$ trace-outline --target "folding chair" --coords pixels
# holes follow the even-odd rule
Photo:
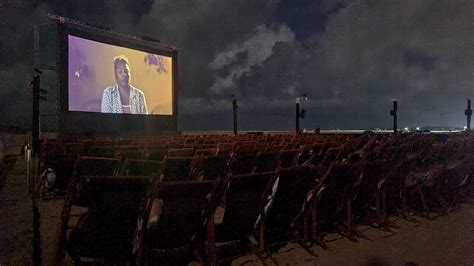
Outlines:
[[[79,182],[80,188],[77,193],[76,197],[88,197],[89,203],[84,207],[87,207],[87,212],[82,214],[77,220],[72,214],[68,218],[68,228],[65,235],[65,249],[71,257],[76,263],[80,263],[84,261],[91,261],[109,264],[123,264],[131,259],[132,246],[132,242],[141,203],[145,194],[145,190],[149,185],[152,178],[121,176],[82,176]]]
[[[167,158],[174,157],[192,157],[194,154],[194,148],[183,148],[179,149],[171,149],[167,151],[167,155],[166,156]]]
[[[255,165],[255,169],[254,172],[258,173],[271,171],[275,171],[275,170],[278,166],[280,153],[278,152],[264,152],[259,154]]]
[[[445,192],[453,204],[459,204],[459,200],[460,200],[464,194],[465,199],[472,194],[472,190],[471,186],[474,173],[474,165],[473,161],[474,159],[472,156],[464,159],[455,167],[447,170],[445,174],[447,178],[447,182],[445,184],[446,187]]]
[[[296,242],[312,255],[314,254],[309,249],[306,244],[309,231],[308,222],[309,210],[307,201],[311,200],[314,179],[316,178],[314,168],[309,166],[299,166],[278,170],[278,177],[275,182],[276,190],[271,197],[272,198],[266,208],[261,209],[261,221],[259,221],[259,245],[261,252],[265,251],[269,256],[274,251],[273,246],[278,248],[285,244],[291,242]],[[303,234],[297,232],[302,228]]]
[[[257,154],[253,153],[248,153],[250,154],[234,154],[230,162],[230,172],[233,174],[245,174],[253,172],[255,165],[255,163],[257,158]]]
[[[145,158],[144,152],[143,151],[140,146],[137,145],[133,146],[129,145],[131,146],[122,146],[116,147],[116,152],[115,157],[118,158],[123,157],[129,159],[133,159],[140,160]]]
[[[222,143],[224,144],[219,144],[218,148],[217,155],[221,155],[232,154],[234,151],[235,144],[226,143]]]
[[[164,167],[164,162],[160,161],[148,160],[127,160],[123,171],[122,174],[132,176],[150,176],[161,175],[162,172]]]
[[[163,149],[165,150],[149,150],[148,153],[148,159],[151,160],[162,161],[165,157],[167,153],[167,150]]]
[[[164,160],[164,165],[162,175],[166,182],[175,181],[183,181],[190,180],[190,175],[191,163],[194,157],[169,157],[171,158],[166,157]]]
[[[345,231],[344,235],[352,241],[358,241],[353,237],[354,231],[354,227],[352,209],[352,205],[354,188],[360,181],[362,177],[363,165],[359,164],[339,164],[333,163],[329,168],[327,172],[321,179],[314,192],[317,196],[313,197],[311,216],[312,224],[312,240],[324,247],[326,247],[319,230],[331,230],[332,225],[337,225],[339,230]],[[343,228],[339,216],[345,207],[346,213],[346,218],[347,228]]]
[[[209,156],[204,156],[197,158],[193,167],[191,171],[191,179],[197,181],[206,180],[210,180],[223,179],[226,175],[228,171],[229,167],[230,156],[226,155],[211,155]]]
[[[266,172],[262,173],[239,175],[231,175],[226,178],[225,186],[226,188],[223,207],[225,207],[222,219],[209,219],[208,224],[208,249],[209,264],[215,265],[219,262],[227,261],[250,252],[260,256],[256,246],[255,238],[256,234],[256,222],[260,214],[261,208],[267,204],[268,199],[263,196],[268,186],[273,183],[276,177],[276,172]]]
[[[281,151],[280,156],[280,163],[279,163],[281,168],[288,168],[296,165],[297,164],[298,156],[301,152],[301,150],[299,149],[290,149],[292,150],[287,150]]]
[[[214,181],[203,181],[199,182],[191,181],[185,182],[163,182],[157,185],[157,189],[153,202],[156,210],[153,217],[145,217],[144,224],[138,229],[137,236],[137,265],[185,265],[194,259],[195,252],[204,241],[205,226],[206,220],[212,212],[210,203],[210,199],[215,189],[218,189],[218,182]],[[153,218],[155,222],[150,224],[150,218]]]
[[[382,202],[384,210],[384,220],[386,220],[389,213],[400,214],[405,218],[408,218],[407,211],[408,213],[407,200],[407,194],[406,179],[410,172],[414,166],[414,162],[410,160],[406,159],[395,159],[395,163],[396,162],[390,172],[386,177],[384,181],[383,188],[383,193]]]
[[[56,261],[60,262],[63,258],[63,253],[66,234],[68,225],[71,215],[71,209],[72,205],[85,206],[93,202],[93,198],[89,197],[83,197],[78,193],[81,189],[80,182],[82,176],[87,176],[91,175],[98,176],[107,176],[116,175],[119,163],[118,159],[87,157],[78,157],[75,163],[72,177],[70,178],[68,186],[68,191],[61,215],[61,223],[58,232],[57,242],[58,250]]]
[[[361,223],[366,223],[370,224],[375,221],[379,227],[385,226],[384,215],[385,210],[382,205],[383,190],[385,178],[389,175],[395,164],[394,160],[379,160],[377,161],[370,161],[364,162],[364,167],[362,179],[357,190],[357,195],[354,201],[353,205],[355,221]],[[371,211],[375,208],[375,218]]]
[[[166,145],[167,149],[179,149],[182,143],[182,141],[180,140],[169,140]]]
[[[201,149],[196,149],[195,154],[197,156],[205,156],[216,155],[217,153],[217,149],[215,148],[207,148],[203,149],[201,146]]]
[[[90,157],[98,157],[111,158],[115,158],[116,153],[116,149],[115,146],[90,146],[86,152],[86,155]]]

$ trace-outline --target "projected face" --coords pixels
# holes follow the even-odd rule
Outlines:
[[[75,111],[98,112],[120,114],[124,113],[158,115],[173,115],[173,72],[172,57],[149,52],[95,41],[72,35],[68,35],[68,111]]]
[[[120,61],[116,63],[115,70],[115,78],[118,85],[119,86],[123,88],[129,88],[131,75],[130,67],[126,62]]]

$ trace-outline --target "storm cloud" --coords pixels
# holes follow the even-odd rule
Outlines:
[[[179,128],[187,130],[223,130],[231,128],[231,95],[237,95],[239,103],[239,126],[244,129],[290,129],[293,125],[293,114],[295,98],[304,93],[308,93],[310,100],[304,104],[308,114],[302,126],[312,128],[319,124],[322,128],[361,128],[390,127],[389,111],[391,99],[395,98],[399,101],[401,126],[435,125],[464,126],[463,111],[466,97],[472,96],[474,84],[474,54],[472,33],[474,29],[474,2],[466,0],[393,0],[375,1],[371,0],[307,1],[237,1],[200,0],[188,1],[142,0],[138,1],[83,1],[72,4],[59,1],[46,1],[38,4],[34,1],[26,1],[24,6],[12,5],[3,7],[14,11],[6,27],[20,33],[13,40],[2,37],[0,51],[4,64],[0,70],[10,81],[1,81],[0,91],[13,105],[28,106],[27,94],[18,97],[11,91],[18,91],[20,84],[25,84],[29,68],[30,58],[21,54],[8,55],[16,46],[31,49],[31,31],[26,30],[34,23],[44,20],[45,13],[50,12],[80,20],[96,21],[111,26],[114,30],[130,34],[151,36],[178,48],[181,91],[179,95]],[[28,119],[28,109],[13,107],[16,116]],[[17,121],[8,114],[0,118],[8,122]],[[24,27],[18,24],[22,18],[27,22]],[[36,18],[32,21],[26,19],[32,15]],[[10,73],[24,73],[18,76]]]

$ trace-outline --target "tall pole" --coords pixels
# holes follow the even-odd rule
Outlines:
[[[465,110],[465,114],[467,117],[467,126],[466,130],[469,131],[471,130],[471,119],[472,113],[471,104],[471,100],[469,97],[467,100],[467,109]]]
[[[238,134],[238,128],[237,117],[238,109],[237,100],[235,96],[232,98],[233,112],[233,131],[235,136],[239,135]]]
[[[393,106],[391,112],[390,110],[390,115],[393,116],[393,133],[396,134],[397,134],[398,130],[397,125],[397,110],[398,110],[397,106],[397,102],[395,99],[391,101]]]
[[[40,100],[40,75],[39,73],[35,73],[33,78],[32,91],[33,100],[32,109],[32,143],[33,153],[38,153],[39,151],[39,130],[40,124],[39,126],[40,120],[39,102]]]
[[[34,37],[33,43],[34,47],[33,48],[34,56],[33,61],[34,59],[34,74],[32,88],[33,101],[32,108],[32,145],[33,153],[39,152],[39,147],[40,115],[39,107],[40,95],[40,76],[41,72],[37,71],[40,63],[39,52],[39,37],[40,29],[36,24],[33,28],[33,39]]]
[[[299,126],[300,110],[300,100],[298,97],[296,100],[296,108],[295,112],[296,110],[295,123],[295,132],[296,134],[300,134]]]

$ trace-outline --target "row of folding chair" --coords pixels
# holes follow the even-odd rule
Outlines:
[[[344,232],[351,240],[360,235],[355,228],[355,222],[368,222],[371,208],[375,206],[375,219],[378,225],[388,224],[388,214],[393,214],[398,209],[406,209],[408,197],[403,196],[407,192],[406,179],[416,168],[416,164],[427,154],[426,149],[432,149],[433,144],[407,149],[407,154],[391,154],[392,158],[373,161],[369,155],[353,156],[357,152],[365,149],[366,153],[379,151],[367,147],[371,142],[363,142],[349,147],[327,147],[324,156],[313,156],[324,149],[317,146],[303,158],[303,150],[298,150],[292,161],[292,165],[308,164],[302,167],[305,173],[316,172],[308,178],[310,185],[297,185],[301,189],[309,189],[305,193],[300,191],[290,197],[276,196],[282,187],[290,189],[297,179],[291,179],[289,184],[275,186],[285,171],[281,170],[277,176],[273,172],[238,174],[230,168],[225,179],[206,180],[203,176],[199,181],[176,181],[164,173],[158,184],[157,192],[152,197],[162,204],[169,204],[168,196],[160,196],[160,189],[175,185],[172,195],[179,201],[180,197],[187,198],[182,194],[193,194],[187,190],[180,191],[180,184],[185,184],[190,189],[194,185],[208,188],[202,203],[207,206],[205,212],[199,211],[193,215],[196,226],[190,228],[206,227],[206,232],[192,230],[180,236],[175,245],[163,240],[153,243],[157,239],[153,233],[146,233],[138,238],[139,259],[151,262],[169,258],[167,250],[172,249],[175,255],[188,254],[183,258],[190,258],[190,251],[194,250],[193,244],[204,245],[206,261],[215,262],[222,258],[233,258],[232,251],[238,250],[237,256],[246,250],[254,252],[259,255],[272,253],[271,245],[289,241],[295,232],[303,232],[297,241],[305,238],[324,245],[322,238],[324,232],[333,229]],[[292,215],[298,213],[289,224],[291,229],[300,229],[288,234],[289,227],[269,229],[281,215]],[[456,167],[448,168],[472,175],[472,168],[467,160],[457,161]],[[306,198],[300,207],[287,209],[283,206],[277,207],[280,202],[286,202],[299,197]],[[246,232],[246,238],[238,239],[239,245],[230,249],[222,244],[234,234],[240,236]],[[223,218],[212,226],[218,204],[225,207]],[[181,202],[168,210],[179,209],[185,213],[188,199]],[[249,194],[261,199],[259,206],[245,201]],[[322,177],[317,168],[324,167],[326,163],[330,164]],[[274,181],[260,186],[260,176]],[[260,245],[249,245],[249,235]],[[167,225],[158,225],[164,230],[173,224],[170,219]],[[238,219],[242,215],[254,215],[244,221]],[[167,207],[161,206],[159,223],[164,220],[162,209]],[[392,140],[377,144],[390,147]],[[420,201],[424,201],[423,190],[419,190]],[[204,234],[206,238],[205,242],[196,241]],[[265,187],[264,192],[252,194],[254,190],[261,190]],[[271,214],[272,208],[283,210]],[[188,244],[184,246],[178,245],[181,240]],[[144,221],[140,229],[147,228]],[[256,226],[248,233],[251,224]],[[290,170],[292,178],[297,175]],[[394,157],[403,155],[409,155],[402,158]],[[447,151],[454,148],[448,145]],[[256,207],[259,211],[249,210]],[[454,149],[453,154],[460,151]],[[434,159],[439,162],[440,158]]]
[[[125,260],[131,245],[138,215],[143,198],[152,181],[152,176],[130,176],[116,175],[120,160],[108,158],[79,157],[76,162],[73,175],[69,183],[68,192],[61,216],[61,223],[58,231],[57,256],[56,260],[59,264],[63,259],[65,249],[76,264],[92,258],[103,260],[113,263]]]
[[[307,192],[311,189],[314,173],[313,168],[308,166],[303,166],[276,171],[238,175],[229,174],[225,179],[221,180],[202,182],[161,182],[156,186],[157,190],[154,203],[160,202],[159,220],[152,226],[144,225],[139,232],[139,240],[137,244],[137,260],[139,264],[149,264],[154,265],[175,263],[179,265],[188,263],[198,249],[201,253],[202,263],[213,265],[236,257],[248,252],[252,252],[260,257],[269,252],[271,246],[294,240],[304,243],[301,238],[293,238],[298,224],[302,221]],[[224,211],[220,218],[216,217],[218,206]],[[271,237],[276,235],[284,236],[278,240]],[[174,193],[167,193],[171,187],[175,189]],[[177,196],[181,191],[185,192],[183,196]],[[145,217],[144,221],[149,221],[151,217]],[[258,242],[252,244],[252,239]]]

